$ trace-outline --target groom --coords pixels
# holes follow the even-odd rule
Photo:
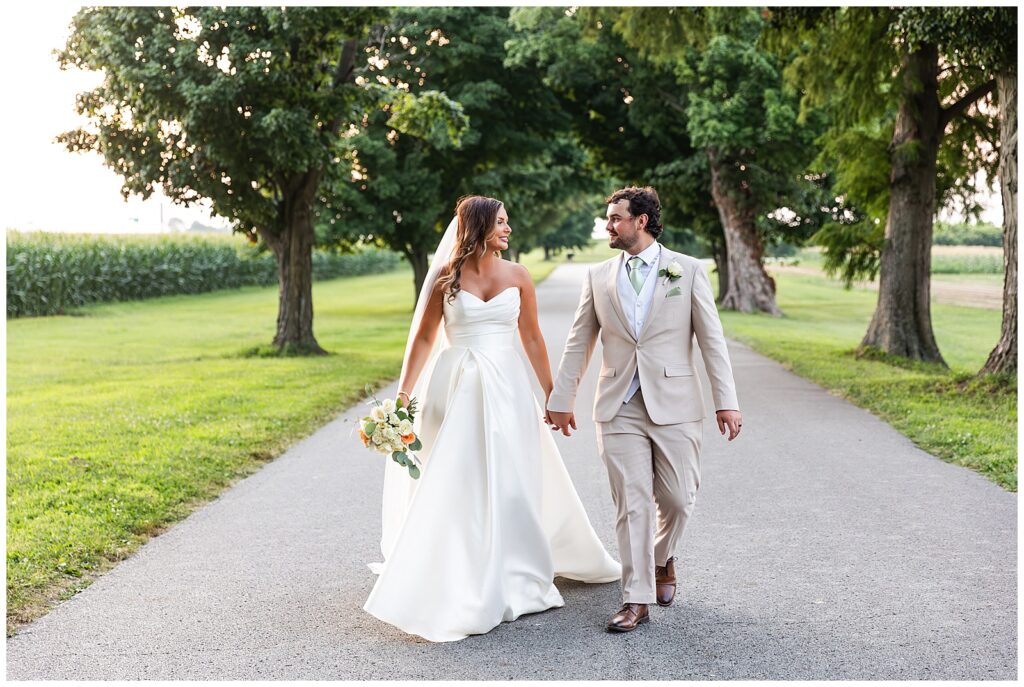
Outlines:
[[[729,442],[740,433],[741,421],[729,356],[708,277],[699,260],[666,249],[656,241],[662,232],[659,197],[652,187],[630,187],[615,192],[607,200],[607,228],[611,246],[624,252],[589,269],[547,408],[548,421],[567,436],[576,426],[573,410],[577,388],[599,336],[604,347],[593,416],[598,428],[598,447],[606,466],[617,514],[616,528],[622,566],[623,606],[607,624],[610,631],[627,632],[649,620],[648,604],[672,605],[676,589],[674,553],[693,508],[700,481],[700,454],[704,413],[703,396],[693,363],[693,336],[697,339],[712,387],[720,433],[729,430]]]

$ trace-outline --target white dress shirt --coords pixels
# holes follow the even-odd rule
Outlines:
[[[617,281],[618,293],[623,311],[634,332],[634,336],[638,339],[651,306],[657,278],[657,267],[660,261],[661,245],[656,241],[636,256],[644,262],[638,267],[644,278],[643,286],[638,295],[629,279],[628,261],[632,256],[623,250]],[[640,386],[639,370],[637,370],[625,396],[624,403],[629,402]]]

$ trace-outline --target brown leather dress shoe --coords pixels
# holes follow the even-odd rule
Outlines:
[[[675,557],[671,557],[667,562],[665,566],[655,566],[656,598],[658,606],[668,606],[672,605],[677,588],[677,584],[674,565]]]
[[[618,613],[612,618],[607,627],[609,631],[616,632],[629,632],[635,629],[638,625],[649,621],[648,604],[626,603]]]

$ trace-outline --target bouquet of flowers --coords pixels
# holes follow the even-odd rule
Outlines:
[[[404,406],[401,397],[394,400],[388,399],[380,401],[373,397],[368,386],[367,392],[372,397],[370,414],[360,420],[359,434],[364,446],[383,454],[390,454],[393,460],[409,470],[410,477],[417,480],[420,476],[420,464],[412,452],[422,449],[422,443],[413,431],[413,424],[417,403],[416,399],[410,399],[408,405]]]

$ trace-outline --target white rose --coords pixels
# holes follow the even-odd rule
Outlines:
[[[387,398],[382,401],[382,406],[384,411],[389,414],[393,413],[396,407],[393,399]]]
[[[373,422],[379,423],[384,422],[387,418],[387,414],[381,406],[377,405],[372,408],[370,413],[370,417]]]
[[[389,419],[390,424],[396,426],[400,423],[400,420],[396,413],[392,412],[389,416],[388,421]]]
[[[399,434],[404,436],[409,434],[413,432],[413,427],[412,423],[408,420],[403,420],[399,425]]]
[[[384,438],[379,431],[371,435],[371,440],[375,445],[379,445],[383,443]]]
[[[682,275],[682,268],[677,261],[673,261],[667,268],[668,274],[674,277],[678,277]]]

